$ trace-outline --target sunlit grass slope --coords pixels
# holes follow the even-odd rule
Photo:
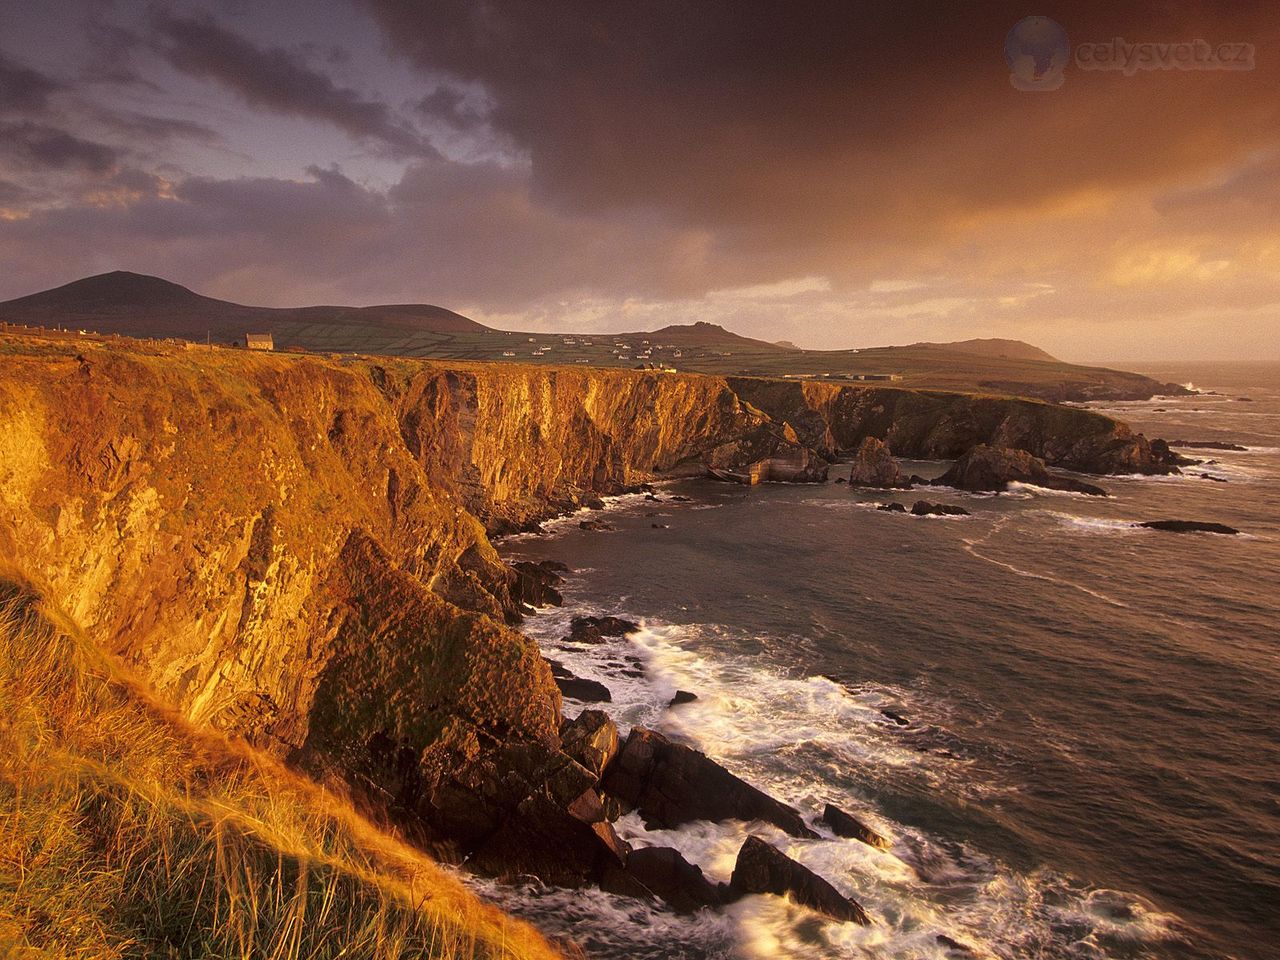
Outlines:
[[[189,728],[118,671],[64,616],[22,585],[0,577],[0,957],[342,958],[549,959],[559,955],[535,931],[477,900],[448,873],[360,820],[344,802],[249,750]]]

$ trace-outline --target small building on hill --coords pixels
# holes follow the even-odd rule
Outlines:
[[[272,351],[274,348],[273,338],[270,333],[258,334],[251,333],[246,335],[246,347],[250,350],[259,350]]]

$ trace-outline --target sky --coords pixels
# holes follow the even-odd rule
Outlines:
[[[1070,360],[1280,359],[1280,7],[1273,2],[948,3],[673,0],[178,0],[174,2],[35,0],[0,5],[0,300],[118,268],[163,276],[211,296],[257,304],[432,302],[512,330],[621,331],[708,320],[749,335],[825,349],[996,336],[1025,339]]]

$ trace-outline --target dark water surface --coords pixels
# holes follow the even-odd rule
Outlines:
[[[512,556],[563,559],[575,569],[563,607],[530,619],[525,629],[576,673],[602,680],[614,693],[609,709],[624,727],[641,723],[686,740],[814,818],[829,800],[865,818],[894,841],[888,852],[845,840],[798,841],[760,825],[699,824],[676,831],[648,832],[634,815],[619,825],[631,842],[676,845],[716,879],[726,879],[747,831],[768,838],[860,900],[879,920],[870,928],[825,923],[779,899],[750,898],[721,915],[684,918],[600,894],[503,888],[496,895],[550,931],[570,932],[598,957],[947,957],[941,933],[988,957],[1274,958],[1280,946],[1280,365],[1199,365],[1148,371],[1224,394],[1100,407],[1153,436],[1241,442],[1249,452],[1183,451],[1217,461],[1195,470],[1223,478],[1107,478],[1108,500],[1024,488],[996,497],[937,490],[899,495],[851,490],[844,485],[735,487],[698,481],[661,490],[693,496],[696,502],[655,504],[624,497],[610,514],[616,533],[587,533],[565,520],[548,536],[508,541]],[[584,612],[620,613],[645,624],[642,633],[606,647],[573,650],[558,643],[570,615]],[[970,518],[917,518],[876,512],[874,502],[920,496],[968,507]],[[1163,518],[1211,520],[1241,528],[1240,538],[1134,530],[1131,521]],[[643,659],[644,679],[620,676],[624,655]],[[668,709],[675,689],[694,691],[697,702]],[[917,472],[941,473],[945,463],[909,464]]]

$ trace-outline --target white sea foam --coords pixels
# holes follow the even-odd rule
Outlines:
[[[692,918],[597,890],[571,891],[530,884],[512,887],[477,881],[485,893],[552,932],[588,943],[590,955],[639,960],[678,958],[925,958],[1105,958],[1138,944],[1176,937],[1177,922],[1131,894],[1091,890],[1056,873],[1018,873],[968,845],[932,836],[924,829],[894,821],[873,803],[863,787],[902,778],[967,803],[989,803],[1018,784],[984,782],[970,761],[949,746],[963,741],[947,731],[948,705],[919,699],[916,691],[872,683],[850,686],[822,676],[793,676],[765,665],[759,656],[731,651],[756,649],[763,638],[731,638],[715,625],[670,624],[628,615],[624,597],[602,611],[573,607],[543,610],[525,625],[547,654],[580,676],[598,680],[611,690],[613,701],[602,705],[624,730],[642,724],[694,745],[742,777],[798,808],[822,838],[798,841],[767,824],[694,822],[672,830],[648,829],[635,813],[617,822],[619,833],[635,846],[672,846],[716,881],[729,880],[738,848],[750,833],[774,844],[860,902],[877,920],[871,927],[826,922],[788,899],[750,896],[720,912],[704,911]],[[573,614],[614,613],[642,623],[640,631],[596,646],[562,642]],[[827,801],[847,809],[891,841],[888,851],[833,836],[818,819]],[[985,537],[963,541],[973,555],[1021,575],[1045,580],[1122,607],[1120,601],[1051,575],[1024,570],[978,551],[1010,519],[1000,517]],[[1041,510],[1082,533],[1132,531],[1131,522]],[[672,708],[670,699],[678,689],[694,691],[698,700]],[[570,605],[583,590],[581,569],[565,588]],[[1004,496],[1027,500],[1049,491],[1019,490]],[[912,718],[905,728],[886,717],[886,709]],[[875,502],[850,499],[834,503],[873,509]],[[966,945],[967,955],[949,950],[948,941]],[[626,509],[632,501],[619,497],[610,507]],[[712,509],[719,504],[687,504],[688,509]],[[583,707],[568,701],[569,715]]]
[[[1129,533],[1138,534],[1146,531],[1134,525],[1139,521],[1133,520],[1086,516],[1053,511],[1043,511],[1043,514],[1052,518],[1064,525],[1079,532],[1090,533]]]
[[[1024,492],[1036,496],[1047,496],[1097,500],[1105,498],[1076,491],[1052,489],[1033,484],[1016,481],[1010,481],[1008,491],[1020,493]]]
[[[914,691],[876,684],[848,686],[826,677],[793,676],[763,665],[758,656],[736,655],[720,627],[647,621],[631,637],[579,648],[559,642],[570,618],[584,610],[560,609],[531,622],[547,653],[580,675],[599,679],[612,689],[613,703],[603,705],[624,728],[641,723],[698,747],[739,775],[797,808],[822,836],[817,840],[798,840],[765,823],[690,823],[674,830],[648,829],[636,813],[620,819],[616,829],[633,846],[673,846],[715,881],[728,881],[741,843],[752,833],[773,844],[860,902],[877,920],[871,927],[827,922],[787,899],[750,896],[724,910],[682,919],[666,910],[593,891],[561,891],[536,886],[485,890],[550,930],[587,940],[605,957],[651,958],[702,955],[719,958],[947,958],[949,938],[980,958],[1110,956],[1108,943],[1163,940],[1174,935],[1174,922],[1131,895],[1091,891],[1054,874],[1019,874],[966,845],[945,841],[885,816],[854,783],[905,776],[968,802],[989,802],[1006,786],[980,782],[969,761],[921,745],[933,731],[946,731],[947,705],[920,701]],[[891,841],[888,851],[834,836],[817,819],[827,801],[850,810]],[[644,678],[619,677],[613,666],[640,657]],[[677,688],[696,692],[698,700],[672,708],[667,706]],[[885,717],[888,708],[912,718],[905,729]]]

